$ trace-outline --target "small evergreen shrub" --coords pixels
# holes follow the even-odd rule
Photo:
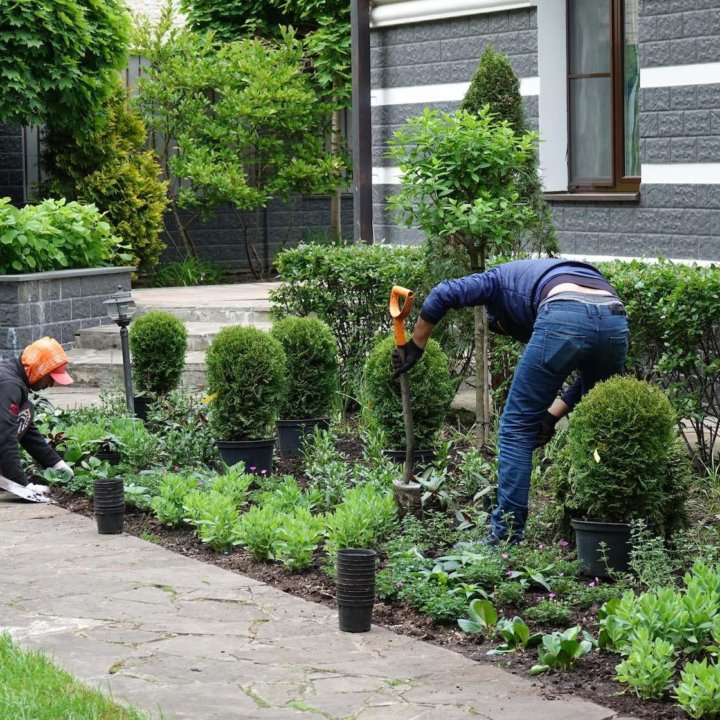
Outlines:
[[[567,449],[570,471],[570,503],[582,516],[595,521],[628,523],[635,519],[643,519],[655,530],[661,532],[676,524],[683,515],[687,491],[687,472],[678,459],[674,427],[675,415],[668,399],[661,389],[634,378],[618,376],[597,384],[576,407],[570,418]]]
[[[159,311],[154,311],[137,318],[131,325],[129,335],[135,389],[139,392],[147,392],[159,395],[165,395],[176,388],[180,380],[185,363],[185,355],[187,347],[187,332],[182,322],[170,313]]]
[[[207,350],[206,357],[208,392],[212,400],[210,407],[210,425],[218,440],[235,440],[262,439],[271,437],[280,406],[286,390],[286,360],[285,353],[280,343],[267,333],[250,326],[234,326],[225,328],[218,334]]]
[[[437,342],[430,339],[421,359],[409,373],[410,390],[416,450],[431,448],[441,427],[453,395],[453,384],[450,378],[447,358]],[[363,384],[367,405],[367,413],[384,431],[390,449],[402,449],[405,445],[405,434],[399,380],[394,380],[391,353],[395,346],[394,335],[380,341],[371,352],[365,364]]]
[[[286,355],[288,388],[280,410],[280,419],[326,418],[329,413],[337,386],[337,343],[328,325],[319,319],[307,317],[287,317],[274,324],[270,334],[282,345]]]

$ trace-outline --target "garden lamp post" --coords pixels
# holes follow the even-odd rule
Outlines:
[[[135,301],[129,291],[125,291],[119,286],[118,291],[107,300],[103,302],[109,316],[120,328],[120,332],[123,363],[124,382],[128,409],[131,415],[135,414],[131,372],[131,365],[128,338],[128,327],[135,312]]]

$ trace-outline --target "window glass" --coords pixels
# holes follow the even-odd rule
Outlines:
[[[569,35],[570,39],[570,75],[610,72],[612,63],[611,54],[611,11],[610,0],[574,0],[571,4]]]
[[[625,176],[639,176],[640,172],[639,143],[639,102],[640,80],[638,29],[638,0],[625,0],[624,7],[624,26],[623,71],[624,84]]]
[[[571,156],[571,176],[575,181],[586,179],[609,182],[613,181],[612,162],[612,80],[608,77],[574,79],[570,80],[570,139],[572,151]]]

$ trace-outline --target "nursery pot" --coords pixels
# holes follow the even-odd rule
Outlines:
[[[416,450],[413,455],[413,468],[412,472],[415,476],[421,473],[436,459],[436,454],[434,450],[430,449],[424,450]],[[384,456],[393,462],[404,465],[406,458],[406,450],[391,450],[385,449],[383,452]]]
[[[340,549],[337,558],[337,594],[339,629],[345,632],[366,632],[370,630],[372,614],[375,596],[375,584],[376,552],[371,549]]]
[[[109,451],[105,452],[97,452],[93,455],[99,460],[104,461],[114,466],[119,465],[121,458],[121,453],[118,451]]]
[[[608,523],[578,520],[571,520],[575,533],[578,557],[585,572],[591,576],[608,577],[611,571],[627,572],[629,565],[630,539],[630,525],[622,523]],[[601,543],[606,544],[605,553],[606,560],[602,560]]]
[[[280,454],[284,457],[297,457],[301,455],[301,447],[304,436],[313,432],[316,427],[326,430],[329,428],[329,421],[323,418],[313,419],[279,420],[275,421],[278,431]]]
[[[261,474],[264,470],[266,474],[270,474],[272,467],[274,444],[274,438],[264,440],[230,441],[216,441],[216,445],[223,460],[229,467],[243,461],[246,473]]]
[[[124,494],[124,484],[121,478],[95,480],[93,486],[93,504],[99,534],[117,534],[123,531],[125,505]]]
[[[152,398],[144,396],[134,396],[133,400],[134,404],[135,416],[144,422],[147,421],[149,408],[153,401]]]

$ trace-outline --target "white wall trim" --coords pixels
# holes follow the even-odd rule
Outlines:
[[[709,84],[720,84],[720,62],[641,68],[640,75],[640,84],[642,88],[671,87],[675,86]]]
[[[657,264],[660,259],[655,257],[623,256],[597,255],[569,254],[561,253],[560,258],[568,260],[593,263],[611,262],[617,260],[628,262],[635,260],[639,260],[648,264]],[[694,265],[706,267],[718,264],[718,261],[700,260],[689,258],[664,258],[664,260],[680,264],[693,266]]]
[[[377,166],[372,168],[372,182],[373,186],[378,185],[399,185],[400,183],[402,174],[400,168],[395,166]]]
[[[431,103],[446,102],[458,102],[462,101],[470,85],[468,82],[456,83],[436,84],[412,86],[381,88],[371,90],[371,103],[373,107],[390,105],[411,104],[426,105]],[[525,96],[538,96],[540,91],[540,82],[538,76],[520,79],[520,95]]]
[[[643,185],[670,184],[676,185],[685,184],[697,184],[720,185],[720,163],[669,163],[665,164],[643,163],[641,167],[641,181]]]
[[[566,50],[566,0],[544,0],[538,3],[537,14],[538,38],[538,65],[540,90],[539,97],[539,129],[541,140],[539,147],[539,165],[544,187],[549,192],[567,190],[568,182],[567,153],[568,148],[567,125]]]
[[[529,2],[519,2],[515,0],[444,0],[375,0],[371,9],[370,18],[371,27],[375,28],[396,25],[432,21],[464,16],[531,7],[535,3]]]

